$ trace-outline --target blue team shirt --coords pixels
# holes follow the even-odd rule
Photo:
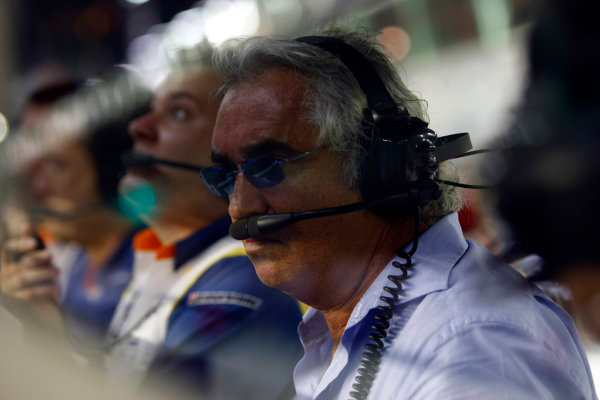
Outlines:
[[[264,285],[259,279],[250,260],[244,255],[230,255],[219,260],[204,272],[183,292],[178,295],[179,299],[168,317],[166,334],[143,382],[144,386],[157,384],[164,393],[179,399],[185,398],[271,400],[293,397],[293,370],[303,353],[296,329],[301,319],[300,307],[297,301],[277,290]],[[229,218],[223,218],[174,244],[174,253],[170,255],[174,272],[194,264],[193,259],[227,235],[230,222]]]
[[[76,337],[91,344],[101,345],[114,312],[122,293],[131,279],[132,274],[133,256],[132,240],[137,229],[127,234],[112,256],[100,267],[98,273],[89,284],[84,283],[86,272],[91,263],[83,251],[78,254],[70,271],[67,283],[66,292],[63,298],[62,307],[69,328]]]

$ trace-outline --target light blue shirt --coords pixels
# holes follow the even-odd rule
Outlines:
[[[373,400],[400,399],[478,399],[528,400],[537,399],[597,399],[586,357],[579,336],[569,315],[507,265],[503,264],[480,245],[464,240],[456,214],[452,214],[439,221],[421,236],[409,275],[395,308],[383,359],[369,397]],[[387,279],[389,274],[398,275],[398,270],[389,263],[364,295],[353,311],[336,352],[331,359],[332,341],[323,313],[315,309],[308,309],[298,330],[306,353],[294,372],[297,400],[316,399],[348,399],[370,328],[373,309],[381,303],[382,287],[392,285]]]

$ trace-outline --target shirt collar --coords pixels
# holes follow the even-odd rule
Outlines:
[[[448,282],[451,271],[454,266],[467,250],[468,245],[462,233],[457,213],[453,213],[438,221],[420,236],[417,250],[412,257],[413,266],[409,268],[408,278],[402,282],[402,287],[397,304],[402,304],[436,291],[448,289]],[[365,317],[369,311],[380,304],[379,296],[384,295],[383,286],[395,286],[387,277],[391,275],[401,275],[401,270],[393,266],[393,261],[404,262],[401,257],[395,257],[388,264],[365,293],[355,308],[347,324],[347,328],[357,323]],[[408,251],[412,246],[410,242],[404,250]]]
[[[419,237],[418,249],[412,258],[413,264],[409,271],[407,280],[402,282],[403,289],[399,296],[398,304],[406,303],[430,293],[448,288],[448,282],[451,270],[467,250],[468,245],[462,233],[457,214],[453,213],[442,219],[432,226]],[[400,270],[392,265],[393,261],[405,262],[400,258],[395,256],[388,264],[365,293],[354,309],[347,324],[346,329],[355,325],[363,319],[371,309],[377,307],[380,303],[379,297],[384,294],[383,287],[393,285],[387,276],[401,274]],[[309,341],[325,334],[327,325],[321,326],[324,319],[321,312],[311,308],[305,315],[299,331],[303,340]],[[412,246],[412,242],[404,250],[408,251]]]
[[[135,235],[133,244],[135,250],[152,251],[155,253],[157,259],[169,258],[173,258],[174,262],[174,269],[176,270],[192,258],[203,251],[218,240],[227,234],[231,221],[229,217],[224,217],[196,231],[189,236],[175,243],[169,244],[162,244],[156,234],[150,228],[140,231]]]

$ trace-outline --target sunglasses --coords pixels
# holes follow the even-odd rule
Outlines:
[[[248,181],[254,186],[258,188],[267,188],[272,187],[280,183],[286,178],[282,166],[284,164],[301,159],[310,155],[317,151],[327,148],[329,146],[322,146],[306,152],[298,154],[284,159],[279,159],[272,155],[267,155],[250,158],[241,163],[241,170]],[[218,166],[205,167],[201,169],[200,174],[205,183],[212,192],[217,195],[223,197],[230,196],[233,192],[236,176],[240,172],[236,167]]]

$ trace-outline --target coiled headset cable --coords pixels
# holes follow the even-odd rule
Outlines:
[[[388,275],[387,279],[393,283],[393,286],[386,286],[382,289],[388,294],[380,296],[380,300],[385,304],[379,305],[376,310],[374,317],[375,322],[371,326],[371,332],[368,336],[370,340],[365,346],[365,350],[362,354],[362,358],[350,393],[350,397],[355,400],[366,400],[368,396],[379,368],[384,351],[384,344],[383,340],[388,336],[388,331],[393,314],[393,310],[403,288],[402,282],[408,279],[408,272],[412,264],[412,257],[417,250],[420,231],[420,208],[415,206],[414,219],[414,235],[411,249],[407,252],[402,249],[397,250],[396,255],[405,262],[393,261],[391,264],[402,272],[398,275]]]

